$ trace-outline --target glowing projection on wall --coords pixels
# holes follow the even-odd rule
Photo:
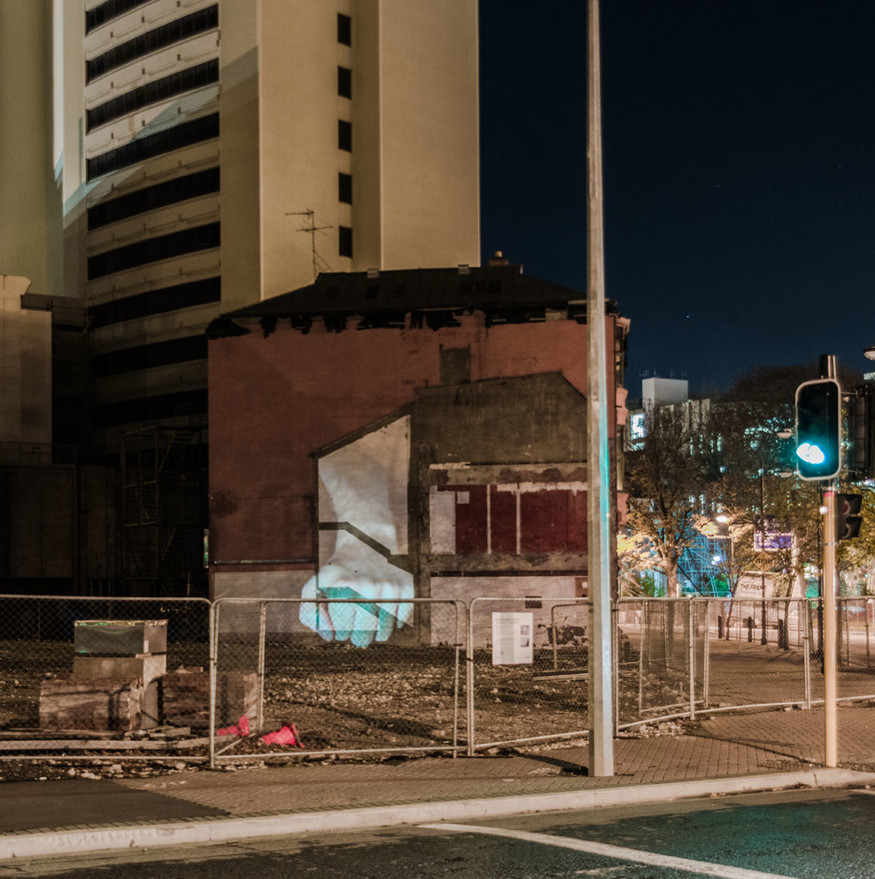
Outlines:
[[[394,632],[412,621],[414,588],[413,577],[408,571],[407,490],[409,471],[409,417],[400,418],[319,458],[319,570],[303,587],[300,621],[327,641],[346,641],[360,647],[388,640]],[[347,599],[344,603],[328,602],[324,599]]]

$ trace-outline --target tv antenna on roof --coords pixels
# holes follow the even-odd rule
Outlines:
[[[286,212],[286,216],[302,216],[307,218],[307,222],[295,231],[310,233],[311,237],[312,270],[314,279],[317,277],[320,271],[330,271],[330,267],[326,262],[319,254],[316,247],[316,232],[335,228],[330,225],[325,225],[317,226],[315,220],[315,212],[311,209],[297,212]]]

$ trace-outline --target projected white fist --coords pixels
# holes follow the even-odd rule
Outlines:
[[[413,604],[404,601],[413,597],[413,584],[411,575],[390,564],[381,556],[347,533],[340,533],[331,560],[303,586],[302,599],[312,599],[301,604],[299,620],[327,641],[347,641],[356,646],[365,647],[376,641],[385,642],[396,629],[412,621]]]
[[[321,458],[319,465],[320,490],[319,515],[323,525],[319,533],[321,563],[319,570],[303,587],[299,616],[302,623],[328,641],[345,641],[359,647],[388,640],[395,630],[412,621],[414,588],[412,575],[398,566],[397,554],[406,551],[407,512],[406,489],[408,462],[406,422],[397,422]]]

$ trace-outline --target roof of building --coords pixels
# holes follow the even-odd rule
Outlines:
[[[489,324],[512,323],[543,320],[548,310],[563,310],[569,319],[586,322],[586,295],[577,290],[523,274],[521,265],[490,265],[483,267],[468,267],[357,272],[351,273],[321,273],[311,285],[223,314],[208,332],[212,335],[229,335],[235,322],[259,321],[264,328],[280,319],[290,319],[293,325],[305,331],[314,317],[322,317],[332,329],[345,329],[347,319],[358,316],[357,328],[425,325],[434,329],[453,324],[455,316],[475,310],[485,313]],[[618,313],[615,302],[607,302],[607,313]]]

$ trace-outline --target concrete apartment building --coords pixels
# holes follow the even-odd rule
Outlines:
[[[64,291],[81,290],[90,308],[96,368],[96,420],[104,431],[185,411],[205,411],[206,349],[202,330],[214,315],[308,284],[318,272],[476,264],[479,257],[477,51],[476,4],[460,0],[425,5],[394,0],[68,0],[55,6],[55,64],[62,69],[63,100],[56,103],[56,127],[64,128],[57,165],[63,192],[65,256]]]
[[[477,4],[468,0],[443,0],[438,4],[387,0],[0,0],[0,274],[30,279],[21,307],[52,312],[52,327],[79,325],[91,375],[78,420],[69,421],[77,443],[117,456],[124,436],[159,424],[152,465],[206,439],[207,379],[205,326],[219,314],[307,285],[320,273],[446,266],[479,263]],[[122,493],[136,509],[146,496],[136,485],[159,476],[122,473]],[[131,457],[142,460],[143,444],[136,440]],[[67,443],[57,423],[53,442]],[[163,551],[148,538],[147,555]]]

